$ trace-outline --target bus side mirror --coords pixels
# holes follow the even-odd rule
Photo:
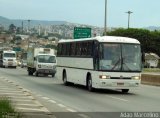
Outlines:
[[[34,61],[36,61],[36,58],[34,56]]]

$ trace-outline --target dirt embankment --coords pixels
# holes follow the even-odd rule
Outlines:
[[[146,74],[142,74],[141,78],[141,82],[142,84],[146,84],[151,85],[160,86],[160,75],[152,75]]]

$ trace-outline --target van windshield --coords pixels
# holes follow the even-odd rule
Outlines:
[[[40,55],[37,57],[38,61],[38,62],[43,63],[56,63],[56,61],[55,56],[45,55]]]
[[[4,55],[2,56],[7,57],[16,57],[16,54],[14,53],[4,53]]]

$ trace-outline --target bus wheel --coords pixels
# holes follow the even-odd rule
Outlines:
[[[87,89],[92,92],[93,90],[94,92],[94,88],[92,86],[92,79],[90,75],[87,80]]]
[[[66,85],[68,85],[66,72],[63,72],[63,81],[64,85],[68,86]]]
[[[122,89],[123,94],[124,93],[128,93],[129,89]]]

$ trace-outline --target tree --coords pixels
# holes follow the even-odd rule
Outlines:
[[[128,29],[124,29],[120,28],[122,29],[118,29],[114,31],[108,32],[108,35],[115,36],[122,36],[126,37],[135,38],[139,40],[141,44],[142,50],[146,52],[152,52],[157,54],[160,55],[160,32],[156,31],[151,31],[144,29],[134,29],[132,28]]]
[[[16,31],[16,26],[13,24],[12,23],[9,27],[9,32],[11,33],[15,33]]]

